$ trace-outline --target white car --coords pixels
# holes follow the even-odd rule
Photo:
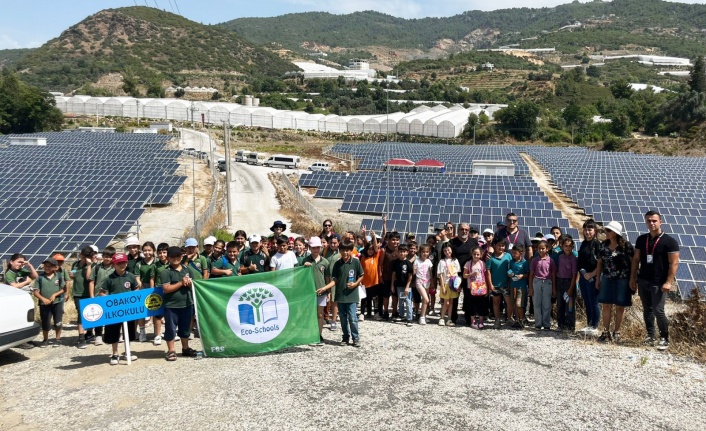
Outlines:
[[[311,171],[329,171],[330,169],[329,163],[325,162],[316,162],[307,168]]]
[[[6,284],[0,283],[0,352],[31,341],[35,339],[40,331],[40,327],[35,321],[35,305],[33,300],[29,293]]]

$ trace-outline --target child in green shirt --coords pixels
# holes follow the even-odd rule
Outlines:
[[[65,281],[61,275],[56,272],[59,267],[58,263],[55,259],[50,257],[43,262],[44,273],[35,280],[33,294],[38,299],[39,304],[42,328],[43,340],[39,347],[47,347],[49,343],[48,339],[48,335],[50,328],[51,318],[53,318],[55,337],[54,347],[61,347],[61,332],[64,306]]]

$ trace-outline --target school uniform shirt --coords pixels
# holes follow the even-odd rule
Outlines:
[[[226,256],[222,256],[219,259],[214,261],[212,267],[221,270],[232,270],[232,276],[238,276],[239,274],[240,264],[239,259],[232,263]],[[211,279],[212,278],[228,277],[228,275],[210,275]]]
[[[191,306],[193,303],[193,299],[191,296],[191,288],[188,286],[181,286],[178,290],[164,294],[164,302],[166,308],[185,308]],[[160,285],[173,284],[180,282],[186,275],[190,275],[188,269],[183,265],[181,265],[179,271],[170,266],[161,272],[160,277]]]
[[[335,285],[336,285],[334,301],[340,303],[356,303],[359,301],[358,288],[349,289],[347,284],[350,280],[354,282],[364,274],[362,266],[359,260],[352,257],[346,262],[341,259],[337,260],[333,267],[332,276],[335,280]]]
[[[288,250],[287,252],[283,253],[277,253],[271,258],[270,263],[270,267],[276,270],[293,269],[297,264],[297,257],[293,251]]]
[[[181,263],[188,271],[192,279],[203,279],[204,270],[208,270],[208,265],[207,258],[203,256],[197,254],[193,259],[189,259],[188,256],[184,256]]]
[[[95,265],[93,270],[94,272],[95,285],[96,287],[100,286],[103,281],[112,273],[114,272],[114,267],[111,265],[107,267],[100,265]]]
[[[264,272],[266,267],[269,263],[269,258],[261,251],[257,253],[253,252],[253,250],[249,249],[244,253],[242,261],[241,262],[241,266],[248,268],[251,264],[255,264],[257,268],[256,272]]]
[[[159,286],[161,285],[160,278],[161,273],[169,267],[169,265],[168,261],[163,262],[159,260],[155,260],[155,286]]]
[[[553,260],[547,255],[545,258],[537,257],[533,259],[530,265],[530,270],[535,278],[550,280],[552,279],[552,275],[555,274],[556,270],[555,264]]]
[[[514,276],[521,275],[526,276],[521,279],[513,281],[511,277],[510,286],[512,288],[517,288],[524,289],[528,287],[528,275],[530,271],[530,267],[529,263],[526,259],[522,258],[519,262],[513,259],[510,263],[510,270],[512,270]]]
[[[7,284],[24,282],[31,273],[30,269],[23,267],[16,271],[9,269],[7,270],[5,276],[5,283]]]
[[[154,260],[148,264],[144,259],[140,262],[139,269],[139,278],[143,288],[150,288],[150,279],[154,278],[155,285],[157,285],[155,264],[156,260]]]
[[[326,259],[320,256],[319,260],[317,262],[310,254],[304,258],[302,265],[307,262],[311,263],[311,267],[313,272],[315,288],[318,290],[326,285],[326,278],[330,279],[331,275],[330,268],[330,262]]]
[[[45,274],[41,274],[34,282],[34,289],[39,291],[41,296],[48,299],[54,294],[64,289],[65,287],[65,280],[60,273],[54,273],[51,278],[46,276]],[[64,295],[60,294],[51,303],[56,304],[64,302]]]
[[[72,298],[90,298],[89,286],[90,282],[95,280],[95,274],[92,270],[90,276],[87,276],[88,268],[92,268],[92,264],[81,265],[81,261],[73,263],[72,267],[72,271],[75,270],[74,276],[74,280],[72,288]]]
[[[556,277],[570,279],[578,272],[578,261],[577,257],[572,254],[567,255],[562,252],[558,257],[555,262],[557,269]]]
[[[486,265],[487,269],[490,271],[493,287],[506,288],[508,285],[509,278],[508,273],[512,259],[509,253],[504,253],[500,256],[493,255],[488,261]]]
[[[138,281],[134,274],[126,271],[121,275],[114,271],[103,281],[100,287],[100,291],[104,291],[109,295],[129,292],[138,288]]]
[[[324,257],[328,260],[330,267],[329,269],[332,274],[333,274],[333,265],[341,258],[341,254],[338,252],[335,253],[329,257]]]
[[[393,264],[393,272],[395,275],[395,287],[406,287],[409,277],[412,273],[413,269],[413,264],[405,258],[396,260]]]
[[[138,277],[140,276],[140,266],[143,260],[139,257],[139,253],[136,257],[129,254],[128,255],[128,259],[127,272],[128,272]]]
[[[295,252],[295,255],[297,259],[297,266],[303,266],[304,260],[305,262],[306,257],[310,255],[310,253],[309,251],[305,251],[302,255],[297,255]]]
[[[646,281],[651,284],[660,286],[666,282],[669,270],[669,254],[679,253],[679,244],[674,238],[664,232],[660,236],[653,238],[649,233],[639,236],[636,241],[635,248],[640,251],[640,265],[638,274],[638,278]],[[652,263],[647,262],[647,255],[652,255]]]

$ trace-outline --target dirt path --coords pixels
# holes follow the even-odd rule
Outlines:
[[[535,161],[532,157],[525,153],[520,153],[530,169],[531,174],[536,183],[558,210],[562,211],[562,216],[569,220],[571,226],[577,229],[581,232],[584,221],[588,218],[583,212],[579,210],[577,204],[564,194],[556,189],[551,183],[552,179],[548,172]]]

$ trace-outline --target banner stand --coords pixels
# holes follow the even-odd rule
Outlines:
[[[124,342],[125,344],[125,353],[127,361],[127,366],[131,365],[131,356],[129,336],[127,321],[124,321],[122,324]]]

